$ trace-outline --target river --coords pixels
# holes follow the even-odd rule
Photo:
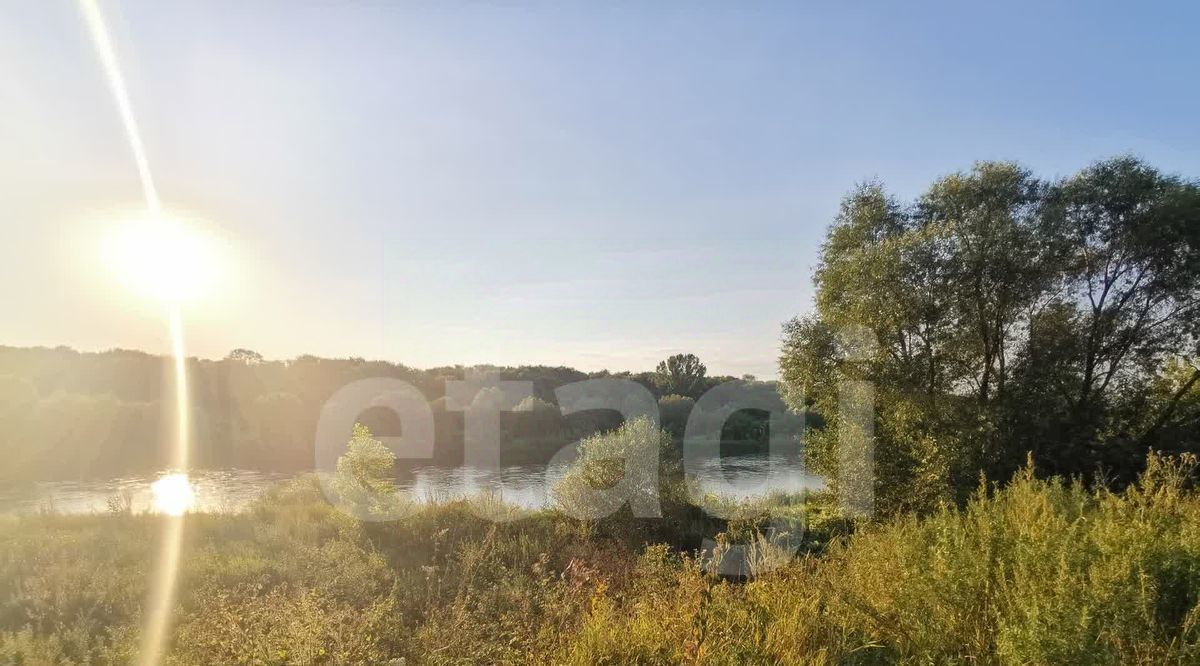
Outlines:
[[[64,514],[105,513],[111,505],[126,506],[136,513],[157,511],[150,485],[160,477],[156,475],[101,480],[41,482],[0,487],[0,515],[17,515],[51,511]],[[501,498],[508,503],[531,509],[549,506],[548,488],[565,468],[548,468],[543,465],[504,466],[497,474],[466,467],[422,467],[414,469],[400,484],[415,498],[424,501],[440,501],[474,494],[494,480],[502,482]],[[705,464],[699,474],[700,484],[706,491],[739,498],[750,498],[777,492],[794,493],[821,487],[821,479],[804,473],[799,467],[777,466],[772,470],[765,455],[742,455],[722,458]],[[231,512],[243,509],[273,485],[291,479],[292,475],[267,473],[248,470],[191,471],[189,477],[194,493],[191,512]]]

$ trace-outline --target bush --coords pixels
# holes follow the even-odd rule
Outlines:
[[[339,457],[331,487],[337,493],[340,503],[355,516],[363,519],[374,520],[394,517],[399,501],[394,480],[396,456],[378,440],[374,439],[369,429],[361,424],[356,424],[346,453]]]
[[[609,534],[640,540],[665,534],[664,529],[677,532],[687,524],[695,509],[689,505],[687,491],[683,481],[682,463],[669,432],[657,428],[648,418],[640,417],[629,421],[612,431],[587,438],[579,443],[578,460],[552,489],[552,496],[560,510],[571,516],[585,520]]]

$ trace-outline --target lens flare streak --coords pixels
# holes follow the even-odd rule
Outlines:
[[[176,410],[176,428],[171,458],[172,466],[176,473],[161,480],[163,492],[173,495],[171,511],[165,511],[159,560],[150,589],[150,597],[147,604],[146,625],[141,641],[139,663],[151,666],[158,664],[161,660],[169,630],[183,536],[184,498],[190,491],[186,476],[189,454],[189,411],[182,315],[178,301],[170,304],[167,314],[172,346]],[[104,18],[95,0],[81,0],[81,8],[126,134],[141,182],[147,208],[152,220],[162,220],[162,208],[123,76]]]
[[[95,0],[80,0],[83,13],[116,105],[132,151],[148,208],[153,215],[161,213],[161,205],[126,86],[109,33],[99,8]]]

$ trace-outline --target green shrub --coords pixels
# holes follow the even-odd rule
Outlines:
[[[331,486],[343,507],[356,517],[368,520],[390,519],[395,517],[401,502],[394,480],[396,456],[381,441],[374,439],[369,429],[361,424],[356,424],[346,453],[339,457]]]
[[[585,520],[604,534],[640,542],[674,538],[698,512],[690,505],[683,479],[682,462],[669,433],[658,428],[648,418],[636,418],[609,432],[591,436],[579,442],[579,459],[554,486],[551,493],[558,508],[568,514]],[[598,491],[613,491],[600,498]]]

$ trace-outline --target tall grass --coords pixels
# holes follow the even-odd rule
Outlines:
[[[1003,488],[982,488],[965,507],[861,527],[850,536],[843,528],[818,531],[830,541],[746,582],[706,574],[704,555],[677,542],[645,544],[646,530],[629,537],[549,511],[530,513],[518,521],[490,522],[465,500],[442,502],[393,523],[363,523],[331,509],[311,478],[274,490],[245,513],[188,516],[170,661],[177,664],[380,664],[403,658],[409,664],[496,663],[654,664],[825,663],[1145,664],[1200,663],[1200,495],[1190,486],[1195,460],[1151,458],[1141,482],[1121,493],[1023,474]],[[89,516],[40,515],[0,521],[0,663],[128,663],[134,656],[158,522],[152,516],[120,512]],[[732,521],[724,538],[763,543],[753,521]]]

